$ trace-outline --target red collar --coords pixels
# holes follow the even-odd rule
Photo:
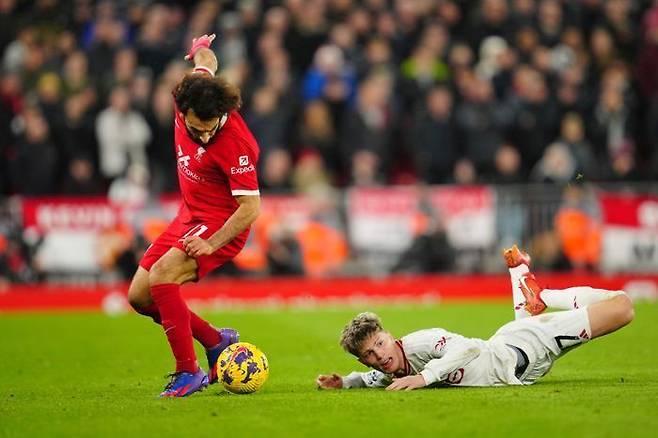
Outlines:
[[[410,375],[411,371],[411,367],[409,361],[407,360],[405,352],[401,340],[396,340],[396,344],[402,353],[403,358],[404,362],[404,371],[403,369],[404,375],[402,376],[406,376]]]

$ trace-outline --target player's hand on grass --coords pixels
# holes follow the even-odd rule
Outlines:
[[[191,257],[196,257],[208,255],[212,254],[215,250],[210,243],[206,240],[198,236],[187,236],[183,242],[184,247],[187,254]]]
[[[397,391],[402,390],[411,390],[425,387],[426,383],[424,377],[420,375],[408,376],[400,378],[395,378],[393,381],[386,389],[387,390]]]
[[[202,48],[209,48],[211,44],[217,36],[214,34],[209,35],[205,34],[200,37],[193,39],[192,44],[189,50],[184,59],[186,60],[190,60],[194,59],[194,57],[197,51]]]
[[[322,375],[318,376],[316,382],[318,389],[343,389],[343,380],[341,376],[335,373],[328,375]]]

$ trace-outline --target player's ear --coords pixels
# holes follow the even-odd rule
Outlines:
[[[369,366],[362,358],[358,357],[357,356],[357,361],[364,365]]]

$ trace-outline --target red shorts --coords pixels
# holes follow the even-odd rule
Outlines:
[[[185,252],[183,241],[186,237],[195,235],[205,239],[207,239],[223,226],[225,222],[197,222],[181,223],[177,216],[167,228],[152,244],[147,250],[138,264],[149,272],[155,262],[171,248],[178,248]],[[208,273],[234,258],[240,252],[244,245],[249,231],[247,230],[226,245],[216,251],[212,254],[205,256],[196,257],[197,265],[197,281],[201,279]]]

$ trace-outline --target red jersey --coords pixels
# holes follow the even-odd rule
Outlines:
[[[178,214],[179,220],[184,223],[203,221],[224,222],[234,213],[238,206],[235,196],[244,195],[259,195],[256,168],[259,156],[259,149],[255,139],[237,111],[233,111],[220,121],[223,125],[208,144],[204,145],[197,143],[190,138],[180,111],[175,110],[175,150],[180,189],[183,202]]]

